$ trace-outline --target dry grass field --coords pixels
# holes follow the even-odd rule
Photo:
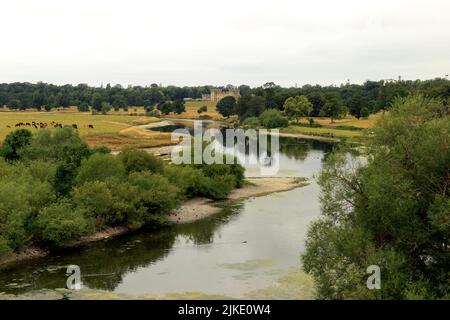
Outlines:
[[[352,116],[347,116],[345,119],[335,120],[332,124],[330,118],[324,118],[320,117],[314,118],[314,121],[324,126],[330,127],[343,126],[351,126],[364,129],[370,128],[374,127],[375,123],[381,117],[382,113],[375,114],[371,114],[367,119],[358,119]],[[303,118],[298,122],[308,123],[308,118]],[[296,121],[291,121],[294,122]]]
[[[142,116],[131,116],[124,113],[116,112],[106,115],[93,115],[87,112],[83,113],[76,111],[76,109],[68,109],[66,110],[48,112],[26,111],[8,111],[0,112],[0,141],[2,141],[8,133],[16,129],[15,125],[20,122],[27,123],[34,121],[38,123],[41,122],[49,124],[54,121],[63,125],[69,125],[76,124],[78,127],[78,132],[87,142],[92,147],[103,145],[107,146],[114,150],[120,149],[126,146],[147,147],[166,145],[170,143],[170,135],[156,132],[151,132],[141,128],[132,126],[132,123],[146,123],[159,121],[161,119]],[[19,127],[26,128],[34,133],[41,129],[36,129],[31,126]],[[90,124],[94,128],[88,128]]]

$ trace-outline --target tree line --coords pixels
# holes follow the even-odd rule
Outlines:
[[[429,97],[442,99],[447,104],[450,94],[450,81],[442,77],[430,80],[393,80],[367,81],[361,85],[348,83],[336,86],[305,85],[299,88],[295,87],[285,88],[270,82],[254,88],[244,84],[238,87],[241,96],[246,98],[241,105],[240,111],[234,112],[242,117],[258,116],[266,109],[274,109],[283,110],[286,100],[291,97],[305,96],[311,104],[311,116],[329,115],[344,106],[347,112],[359,118],[369,113],[374,113],[389,107],[396,97],[405,97],[412,93],[420,93]],[[131,106],[142,106],[150,108],[166,101],[177,101],[187,99],[200,99],[203,94],[209,93],[213,86],[194,86],[190,87],[164,86],[153,84],[146,86],[134,86],[122,87],[121,85],[94,87],[84,84],[59,86],[40,82],[35,84],[29,83],[20,83],[0,84],[0,106],[5,106],[11,109],[26,109],[30,108],[50,110],[54,108],[66,108],[70,106],[77,106],[82,111],[87,111],[91,107],[99,112],[104,108],[121,108],[126,109]],[[218,87],[227,90],[233,86]]]

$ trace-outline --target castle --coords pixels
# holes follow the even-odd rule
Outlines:
[[[227,96],[232,96],[236,98],[237,99],[240,97],[239,90],[236,88],[227,90],[217,89],[212,89],[210,90],[210,94],[203,94],[202,96],[202,100],[211,101],[217,102],[218,101]]]

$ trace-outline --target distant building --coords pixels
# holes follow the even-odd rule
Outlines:
[[[239,90],[236,88],[227,90],[217,89],[211,89],[210,94],[203,94],[202,96],[202,100],[207,101],[211,101],[216,102],[227,96],[232,96],[236,98],[237,99],[240,97]]]

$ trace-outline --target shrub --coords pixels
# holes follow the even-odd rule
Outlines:
[[[93,230],[89,222],[84,216],[84,211],[74,207],[66,200],[62,200],[59,202],[51,205],[41,210],[35,222],[35,227],[39,232],[43,240],[58,246],[62,245],[83,235]]]
[[[274,128],[287,127],[289,123],[288,124],[288,119],[283,115],[281,111],[274,109],[267,109],[259,116],[259,120],[261,124],[264,128]]]
[[[32,138],[32,134],[29,130],[25,129],[20,129],[12,132],[7,135],[0,149],[0,155],[4,157],[7,161],[14,161],[19,159],[20,157],[19,153],[21,149],[30,144]]]
[[[225,199],[233,188],[235,187],[236,183],[235,177],[230,174],[223,175],[217,176],[213,178],[205,177],[201,180],[201,185],[202,195],[210,199],[216,200]]]
[[[163,215],[168,213],[179,205],[181,199],[179,189],[170,183],[167,178],[160,175],[152,174],[148,172],[137,173],[135,172],[130,174],[129,181],[132,185],[136,186],[140,192],[141,202],[146,209],[146,214],[143,218],[143,223],[152,221],[152,216],[159,215]]]
[[[70,127],[65,127],[52,130],[48,129],[40,130],[33,138],[30,144],[21,150],[21,155],[24,159],[31,160],[41,160],[72,164],[76,167],[80,165],[81,161],[89,156],[92,153],[86,143],[82,140],[74,129]]]
[[[203,172],[192,167],[186,166],[170,165],[165,167],[164,172],[164,176],[168,178],[169,182],[173,184],[179,188],[181,193],[188,197],[202,196],[201,182],[204,177]]]
[[[105,154],[109,154],[111,153],[111,149],[106,146],[99,146],[92,149],[92,151],[93,155],[95,153]]]
[[[248,117],[242,122],[242,126],[245,128],[255,128],[253,129],[259,128],[261,124],[260,123],[259,119],[256,117]]]
[[[205,105],[203,106],[202,106],[199,108],[198,108],[197,112],[200,114],[204,112],[207,112],[207,106]]]
[[[204,114],[205,115],[201,115],[197,118],[200,120],[209,120],[213,119],[210,115]]]
[[[0,237],[0,259],[6,258],[12,254],[13,252],[12,248],[9,246],[8,241]]]
[[[160,112],[158,110],[154,109],[150,111],[146,111],[145,115],[149,117],[153,117],[160,118],[161,116]]]
[[[74,189],[73,194],[73,200],[77,207],[84,209],[87,215],[95,221],[95,225],[100,228],[109,225],[114,225],[127,223],[137,210],[139,210],[140,202],[140,196],[137,188],[126,182],[114,180],[98,181],[88,182]]]
[[[125,167],[127,172],[134,172],[149,171],[153,173],[161,173],[164,168],[164,162],[159,158],[142,150],[136,149],[124,149],[119,155],[119,157]]]
[[[113,155],[107,154],[97,154],[99,153],[93,155],[82,163],[80,167],[76,179],[77,186],[86,182],[91,181],[104,181],[109,178],[118,177],[120,178],[125,176],[125,168],[119,158]]]

